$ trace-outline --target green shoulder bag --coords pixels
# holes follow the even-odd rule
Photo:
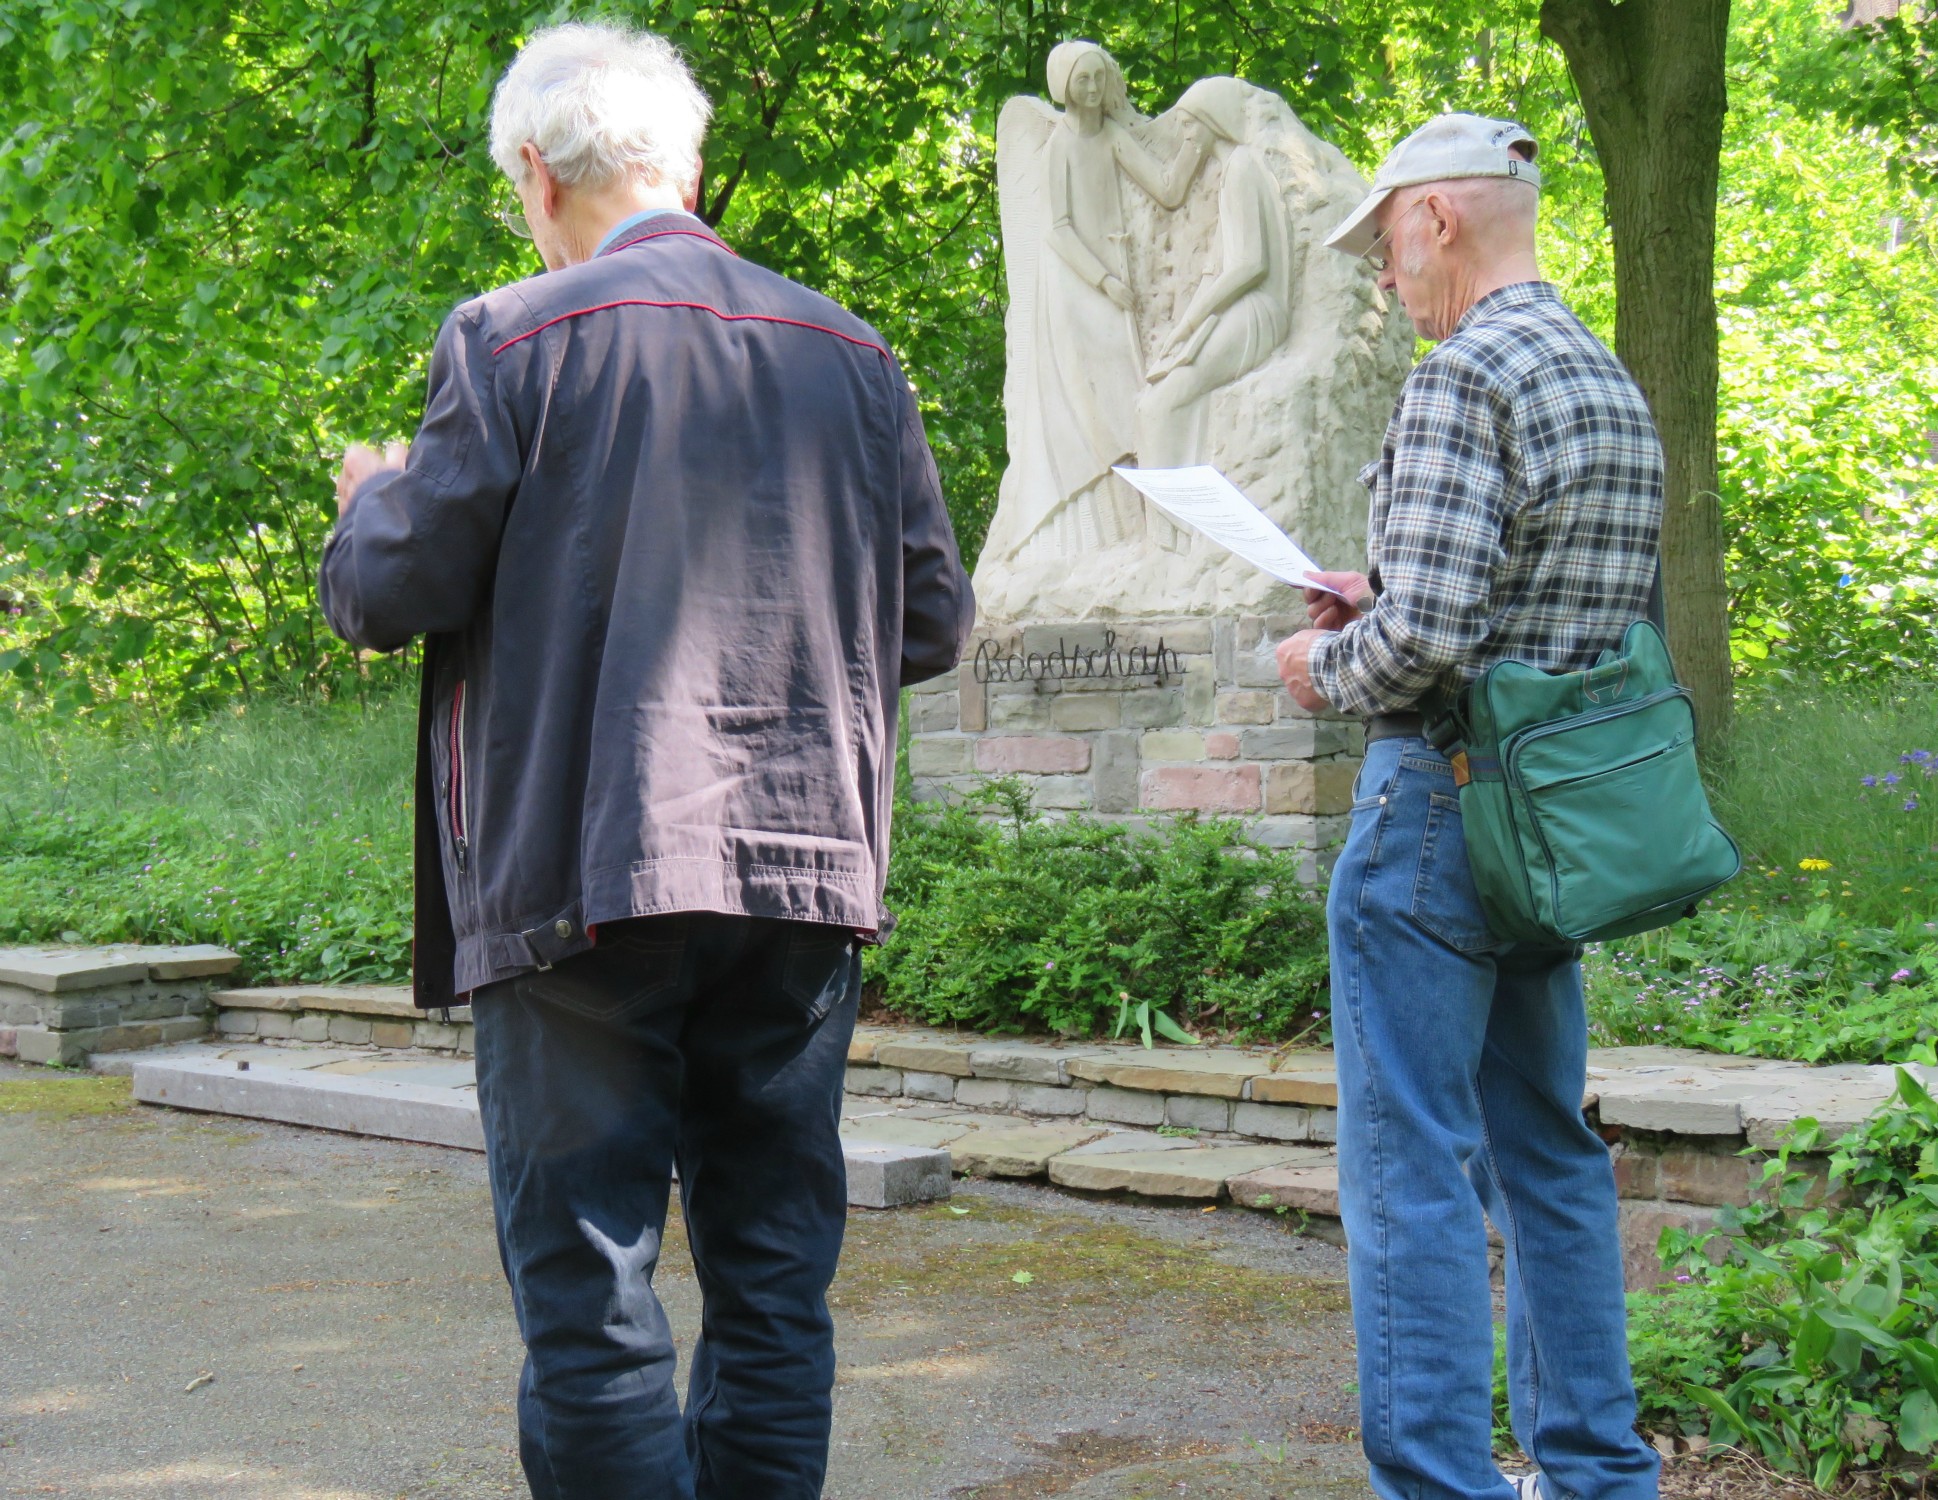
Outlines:
[[[1696,766],[1694,713],[1660,631],[1646,619],[1629,627],[1622,646],[1585,671],[1550,673],[1511,659],[1488,668],[1427,731],[1453,764],[1471,870],[1490,929],[1502,941],[1574,945],[1668,926],[1741,870],[1741,851],[1713,816]]]

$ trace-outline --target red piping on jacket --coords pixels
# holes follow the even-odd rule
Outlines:
[[[879,345],[819,324],[772,315],[755,313],[727,313],[704,303],[642,299],[620,299],[615,301],[579,309],[558,316],[527,332],[505,342],[492,351],[494,357],[516,344],[532,337],[561,322],[591,313],[626,306],[635,306],[703,311],[723,321],[758,321],[801,328],[826,334],[880,354],[884,358],[890,357],[887,350]]]

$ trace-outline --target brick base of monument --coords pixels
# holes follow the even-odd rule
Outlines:
[[[918,799],[957,798],[995,776],[1015,777],[1048,812],[1083,812],[1131,824],[1187,812],[1244,819],[1250,836],[1268,847],[1309,850],[1308,873],[1314,879],[1328,867],[1344,835],[1364,738],[1357,721],[1305,712],[1285,692],[1277,674],[1274,646],[1306,624],[1302,616],[1235,615],[1111,623],[1040,623],[978,632],[957,672],[916,687],[911,697],[910,767]]]

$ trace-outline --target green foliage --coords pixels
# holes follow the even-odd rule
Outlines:
[[[1938,671],[1938,500],[1931,433],[1938,429],[1938,252],[1927,183],[1894,168],[1911,122],[1889,129],[1885,113],[1909,106],[1909,94],[1857,77],[1882,36],[1866,28],[1850,34],[1827,22],[1824,6],[1787,2],[1739,9],[1731,58],[1731,101],[1719,219],[1718,303],[1721,328],[1720,467],[1731,538],[1732,647],[1740,666],[1774,668],[1782,677],[1882,677]]]
[[[1815,1122],[1804,1122],[1765,1172],[1769,1201],[1732,1217],[1725,1238],[1665,1231],[1662,1248],[1680,1286],[1671,1296],[1632,1298],[1631,1341],[1647,1427],[1748,1447],[1782,1471],[1804,1474],[1825,1489],[1854,1467],[1900,1468],[1909,1485],[1938,1468],[1938,1266],[1938,1104],[1908,1071],[1901,1069],[1892,1106],[1834,1145],[1825,1182],[1792,1166],[1793,1156],[1822,1150]],[[1727,1249],[1722,1265],[1708,1260],[1714,1248]]]
[[[106,731],[57,725],[44,718],[0,720],[0,943],[137,941],[222,944],[243,955],[243,977],[255,981],[405,982],[409,972],[410,797],[414,704],[399,697],[375,701],[368,710],[311,711],[265,706],[183,729]]]
[[[1298,856],[1257,849],[1234,823],[1181,820],[1160,837],[1079,818],[1053,822],[1040,817],[1015,785],[996,781],[985,794],[984,808],[1003,812],[999,821],[968,807],[901,807],[888,898],[901,923],[868,965],[887,1006],[916,1019],[994,1032],[1032,1030],[1093,1037],[1123,1030],[1131,1021],[1176,1039],[1169,1026],[1236,1035],[1322,1041],[1326,1035],[1324,911],[1298,876]]]
[[[1815,1062],[1913,1060],[1938,1036],[1938,745],[1938,695],[1929,684],[1793,685],[1778,681],[1740,709],[1738,731],[1712,782],[1716,813],[1746,846],[1747,872],[1688,922],[1591,951],[1583,968],[1596,1041],[1604,1045],[1658,1043]]]
[[[521,38],[569,8],[537,0],[490,0],[458,11],[430,0],[350,0],[325,8],[281,0],[0,0],[0,450],[0,669],[72,710],[105,700],[208,705],[261,689],[331,694],[398,674],[394,663],[358,663],[316,621],[311,581],[329,520],[328,461],[347,439],[410,433],[432,330],[457,301],[537,268],[491,217],[511,200],[483,148],[490,86]],[[993,120],[1006,96],[1041,89],[1043,56],[1063,36],[1093,35],[1118,54],[1140,107],[1162,108],[1198,75],[1232,71],[1285,94],[1306,121],[1366,168],[1423,116],[1451,107],[1518,115],[1543,140],[1545,264],[1592,327],[1612,328],[1610,256],[1599,169],[1563,59],[1539,34],[1537,0],[1277,0],[1247,9],[1201,0],[1144,8],[1066,0],[1016,7],[999,0],[789,0],[776,6],[652,0],[570,7],[656,25],[684,45],[718,106],[701,209],[741,252],[841,299],[884,330],[917,385],[965,548],[973,556],[992,509],[1002,460],[1002,257],[993,190]],[[1930,18],[1843,33],[1830,0],[1771,0],[1736,8],[1718,270],[1723,322],[1723,465],[1739,662],[1847,674],[1931,670],[1937,513],[1923,432],[1938,425],[1931,209]]]
[[[685,47],[717,107],[700,207],[742,254],[833,295],[882,328],[917,386],[966,550],[973,556],[993,505],[1002,451],[1002,264],[994,199],[993,125],[1003,98],[1040,85],[1043,56],[1064,35],[1094,33],[1118,51],[1143,102],[1168,101],[1200,73],[1236,70],[1284,91],[1314,125],[1360,143],[1390,26],[1461,44],[1427,4],[1278,5],[1258,16],[1203,2],[1140,13],[1120,6],[805,0],[765,6],[680,0],[578,5],[502,0],[456,8],[429,0],[254,0],[0,0],[0,446],[12,459],[0,472],[0,668],[70,710],[107,698],[206,704],[265,688],[329,694],[358,681],[354,656],[320,629],[311,580],[330,520],[329,462],[346,440],[412,432],[432,333],[456,302],[539,269],[492,217],[512,200],[485,149],[490,88],[522,38],[547,21],[610,14],[658,28]]]

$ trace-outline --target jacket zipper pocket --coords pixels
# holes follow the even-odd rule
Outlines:
[[[448,819],[453,841],[456,869],[461,875],[467,871],[469,850],[468,839],[468,792],[464,762],[465,684],[461,679],[455,688],[450,721],[450,767],[448,797]]]

